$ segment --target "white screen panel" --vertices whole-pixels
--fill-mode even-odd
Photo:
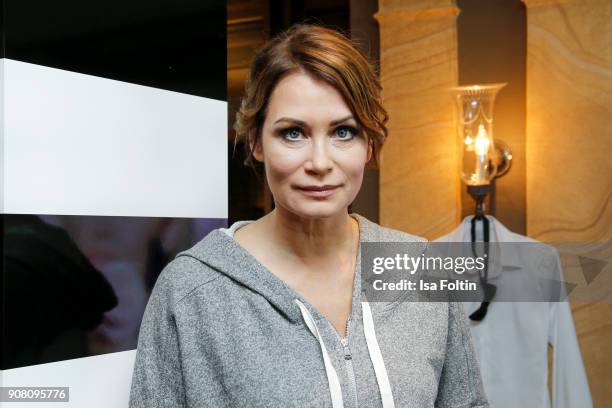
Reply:
[[[4,209],[5,213],[216,218],[227,218],[227,106],[226,102],[81,74],[12,60],[4,59],[4,94],[5,110],[3,154],[4,182]]]
[[[136,354],[136,350],[121,352],[32,366],[2,371],[2,387],[69,387],[69,402],[1,402],[2,408],[29,408],[52,407],[79,408],[83,407],[94,408],[123,408],[128,407],[132,373]]]

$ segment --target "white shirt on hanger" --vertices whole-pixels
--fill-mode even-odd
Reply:
[[[553,347],[553,373],[552,408],[592,408],[592,401],[573,322],[570,306],[567,301],[555,302],[496,302],[494,297],[484,319],[480,322],[470,320],[474,344],[479,360],[484,388],[492,408],[547,408],[551,407],[547,383],[548,362],[547,349],[549,342]],[[499,291],[508,275],[517,272],[527,273],[544,265],[556,280],[563,281],[563,273],[559,256],[555,248],[510,231],[494,217],[487,215],[490,225],[490,242],[535,243],[550,250],[541,257],[531,251],[521,251],[522,245],[498,246],[499,258],[489,270],[489,279],[494,279]],[[470,242],[471,215],[464,219],[461,225],[449,234],[438,239],[433,242]],[[476,302],[464,302],[464,308],[468,316],[481,305]]]

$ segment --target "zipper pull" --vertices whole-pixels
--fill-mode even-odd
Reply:
[[[344,348],[344,356],[345,360],[352,360],[352,356],[348,347],[348,340],[347,338],[343,338],[342,337],[341,342]]]

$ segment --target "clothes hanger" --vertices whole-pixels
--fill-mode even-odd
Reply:
[[[479,279],[484,292],[484,299],[477,310],[470,314],[469,319],[476,321],[482,321],[486,315],[490,302],[493,298],[496,292],[496,286],[488,282],[489,255],[490,229],[490,223],[484,212],[484,199],[485,195],[479,195],[477,198],[475,215],[471,220],[471,246],[474,257],[478,256],[476,251],[477,225],[480,221],[482,227],[484,248],[484,252],[483,256],[486,257],[484,265],[483,271],[479,272]]]

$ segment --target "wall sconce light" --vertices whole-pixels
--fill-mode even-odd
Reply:
[[[462,86],[452,88],[458,112],[458,132],[461,155],[461,179],[467,186],[468,193],[476,200],[476,213],[471,222],[471,243],[472,253],[477,256],[477,247],[476,242],[482,242],[482,251],[485,257],[489,252],[489,222],[484,213],[484,200],[491,188],[491,182],[497,177],[501,177],[509,170],[512,157],[511,152],[507,145],[493,137],[493,110],[496,94],[507,84],[503,83]],[[488,281],[488,264],[491,258],[487,257],[484,270],[479,275],[484,294],[484,298],[479,308],[469,316],[471,320],[480,321],[486,316],[489,305],[496,293],[496,286]]]
[[[461,179],[467,186],[469,194],[477,201],[477,215],[483,213],[484,198],[489,191],[492,180],[503,175],[509,170],[512,157],[509,147],[493,137],[493,110],[496,94],[507,84],[501,83],[462,86],[451,88],[455,98],[458,115],[458,132],[461,154]]]

